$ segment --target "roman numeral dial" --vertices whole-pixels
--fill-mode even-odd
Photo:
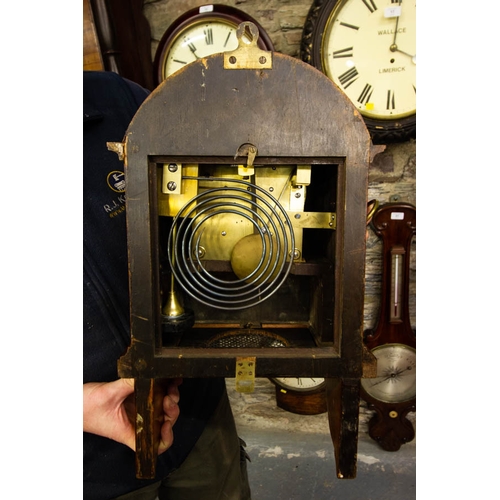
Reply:
[[[409,0],[396,1],[389,0],[327,0],[327,5],[334,5],[324,30],[321,49],[321,69],[329,77],[344,91],[363,116],[384,120],[396,119],[409,116],[416,113],[416,2]]]
[[[269,36],[258,22],[246,13],[229,5],[213,4],[206,4],[189,10],[185,12],[171,23],[163,35],[158,45],[154,59],[155,73],[155,83],[158,84],[187,65],[197,60],[238,48],[238,40],[235,33],[242,22],[253,22],[259,31],[258,46],[261,50],[272,51],[274,47]],[[243,33],[243,41],[251,43],[251,38],[249,33]]]
[[[207,20],[191,25],[173,41],[164,65],[164,74],[166,78],[194,60],[218,53],[237,49],[238,43],[236,36],[236,27],[229,23],[224,22],[220,20],[214,21]]]

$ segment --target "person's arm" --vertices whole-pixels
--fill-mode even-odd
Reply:
[[[106,437],[126,445],[135,451],[135,427],[133,419],[135,415],[134,400],[134,379],[121,379],[106,383],[83,383],[83,431]],[[173,443],[173,427],[179,415],[179,392],[178,387],[182,380],[174,378],[169,385],[163,401],[164,422],[161,428],[161,439],[158,452],[160,454],[167,450]]]

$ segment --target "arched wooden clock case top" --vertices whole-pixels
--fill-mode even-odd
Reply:
[[[154,61],[154,74],[156,86],[166,78],[164,71],[165,64],[171,47],[174,42],[186,29],[202,22],[216,22],[219,20],[232,26],[235,31],[242,22],[249,21],[253,23],[259,29],[259,38],[257,42],[258,47],[264,50],[274,50],[273,44],[269,36],[259,23],[248,14],[236,8],[227,5],[217,4],[211,4],[191,9],[183,14],[170,25],[162,37],[156,50]]]
[[[411,325],[409,311],[410,256],[412,240],[416,233],[416,210],[413,205],[404,203],[388,203],[379,207],[372,220],[372,227],[376,234],[383,239],[382,260],[382,285],[379,321],[374,329],[364,330],[364,343],[371,350],[384,348],[397,350],[401,353],[408,352],[412,360],[405,368],[414,370],[414,354],[416,347],[416,335]],[[375,413],[369,423],[369,435],[387,451],[397,451],[402,445],[414,439],[415,433],[412,423],[407,419],[408,412],[416,411],[416,396],[390,402],[384,401],[368,393],[361,385],[361,396]],[[400,310],[395,309],[393,276],[395,255],[404,257],[404,264],[401,270],[402,284],[401,293],[398,299]],[[392,376],[397,378],[400,373],[393,373]],[[388,372],[386,379],[392,375]]]
[[[324,35],[327,30],[331,12],[344,0],[314,0],[308,13],[303,31],[300,50],[300,56],[302,60],[312,65],[324,73],[327,74],[323,61],[322,50]],[[409,116],[393,120],[377,119],[368,116],[364,116],[364,120],[370,133],[374,144],[382,144],[403,142],[416,137],[416,113]],[[372,9],[374,8],[366,1],[367,8]]]

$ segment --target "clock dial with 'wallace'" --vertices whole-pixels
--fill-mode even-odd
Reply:
[[[375,142],[387,140],[404,140],[415,134],[416,124],[416,0],[330,0],[325,2],[315,2],[322,5],[315,10],[311,9],[309,22],[305,27],[313,30],[311,35],[306,32],[303,48],[302,58],[322,71],[341,88],[363,116]]]

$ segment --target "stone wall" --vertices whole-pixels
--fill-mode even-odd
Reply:
[[[262,25],[272,40],[276,51],[295,57],[299,57],[300,43],[303,28],[311,1],[245,0],[236,0],[230,1],[222,0],[214,3],[235,7],[247,13]],[[179,0],[145,0],[144,13],[150,24],[152,37],[152,52],[153,58],[158,44],[163,34],[172,22],[183,13],[191,9],[209,3],[204,1],[190,0],[185,1]]]
[[[272,40],[276,51],[295,57],[299,57],[301,36],[303,28],[312,0],[221,0],[216,3],[233,6],[247,13],[260,23]],[[416,141],[412,140],[404,143],[388,145],[385,151],[376,156],[370,169],[368,199],[376,199],[382,204],[392,201],[400,201],[416,204]],[[366,283],[364,328],[373,328],[377,320],[379,309],[381,285],[381,257],[382,245],[380,240],[370,228],[367,242],[366,263]],[[164,33],[173,21],[186,11],[208,3],[200,0],[144,0],[144,15],[148,19],[151,29],[152,43],[151,47],[153,60],[158,45]],[[412,325],[416,329],[416,281],[415,277],[416,263],[415,254],[416,238],[413,247],[411,267],[410,302]]]

